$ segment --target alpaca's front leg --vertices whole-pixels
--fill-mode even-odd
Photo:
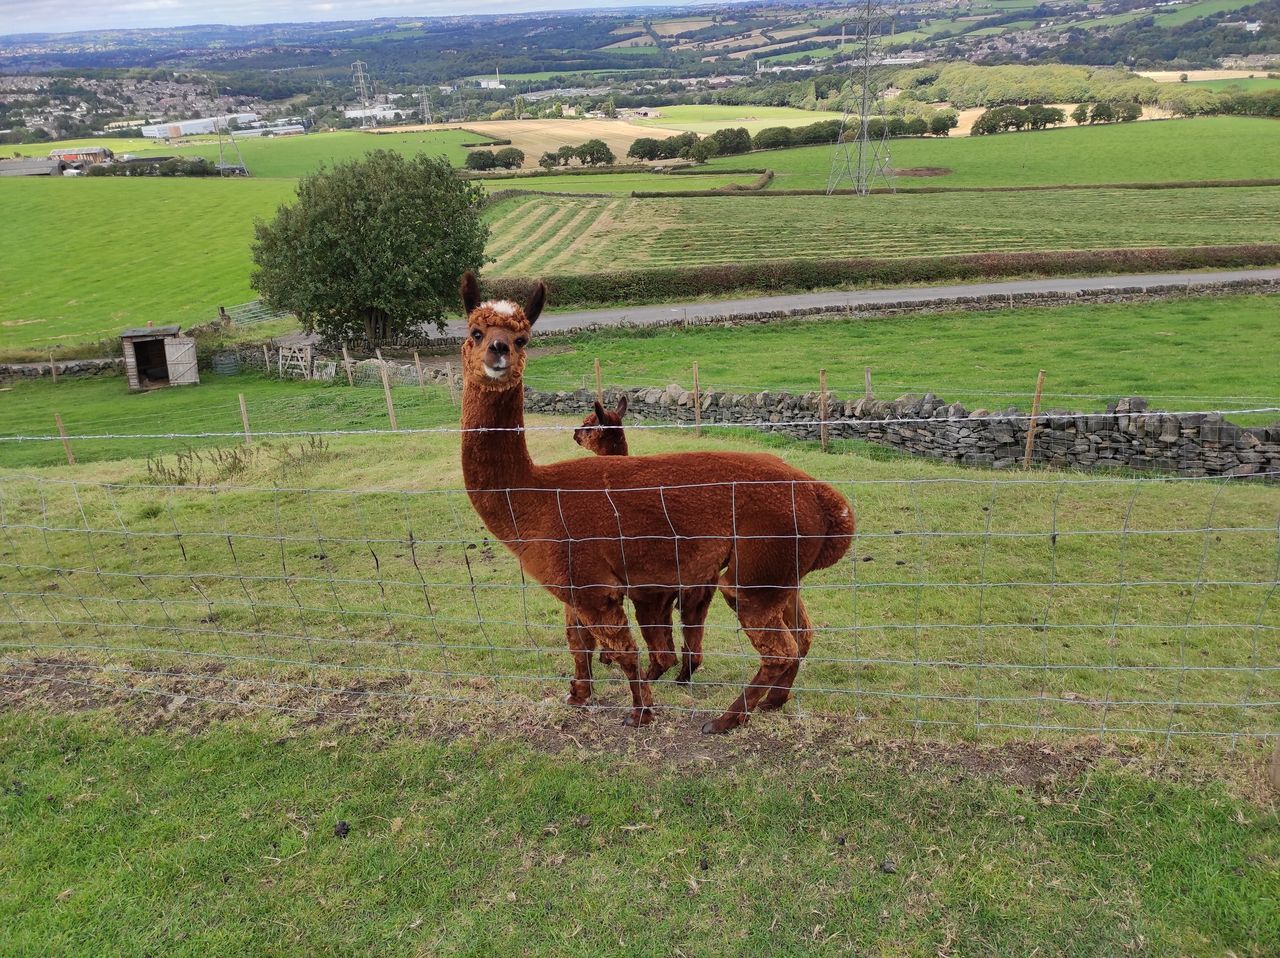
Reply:
[[[595,643],[590,631],[581,623],[572,607],[566,603],[565,608],[566,640],[573,657],[575,676],[570,683],[570,690],[565,699],[566,703],[578,707],[584,707],[589,703],[592,692],[592,656]]]

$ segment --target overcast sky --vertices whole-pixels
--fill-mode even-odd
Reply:
[[[85,2],[62,0],[0,0],[0,35],[40,32],[70,32],[95,29],[160,27],[199,24],[240,24],[368,19],[389,16],[400,17],[517,12],[551,9],[568,9],[675,5],[672,0],[472,0],[464,4],[447,0],[104,0]]]

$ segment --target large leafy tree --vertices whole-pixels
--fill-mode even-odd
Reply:
[[[293,312],[332,341],[363,338],[376,343],[432,322],[442,330],[446,311],[455,305],[458,276],[481,267],[489,228],[479,218],[483,189],[458,177],[446,159],[419,156],[409,159],[381,149],[364,158],[307,176],[298,185],[296,203],[280,207],[272,222],[257,222],[253,255],[257,268],[251,283],[270,307]]]

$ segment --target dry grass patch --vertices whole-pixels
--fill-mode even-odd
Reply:
[[[681,130],[638,125],[622,120],[592,119],[540,119],[536,120],[486,121],[446,124],[417,125],[388,128],[380,132],[390,133],[463,128],[495,138],[511,140],[511,145],[525,153],[524,168],[536,168],[538,159],[543,153],[556,150],[565,145],[579,145],[591,139],[602,139],[620,160],[624,158],[632,143],[640,137],[663,138],[680,134]]]

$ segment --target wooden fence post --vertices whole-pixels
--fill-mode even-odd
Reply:
[[[52,352],[49,355],[50,369],[51,371],[52,383],[56,385],[58,381],[58,373],[55,361]]]
[[[62,418],[59,412],[55,412],[55,419],[66,457],[68,465],[75,465],[76,461],[72,451]]]
[[[447,363],[445,369],[448,388],[452,404],[458,406],[458,399],[454,377],[452,363]]]
[[[695,430],[695,436],[701,436],[701,407],[699,373],[698,364],[695,360],[693,364],[693,398]]]
[[[238,395],[239,406],[244,435],[244,442],[245,446],[251,446],[251,435],[246,403],[243,392]]]
[[[268,376],[270,371],[271,364],[268,346],[264,343],[262,347],[264,359],[264,376]]]
[[[864,367],[864,397],[867,399],[873,399],[872,384],[872,380],[871,367]]]
[[[313,371],[313,363],[312,346],[308,343],[305,347],[304,370],[304,379],[310,380],[314,378]]]
[[[1045,370],[1041,369],[1038,375],[1032,406],[1031,414],[1028,422],[1026,442],[1024,454],[1024,469],[1030,469],[1034,445],[1034,439],[1045,376]]]
[[[346,344],[344,341],[342,348],[344,366],[349,386],[354,386],[352,366],[352,361]]]
[[[820,425],[819,429],[822,452],[828,452],[828,409],[829,411],[827,376],[827,372],[824,367],[820,372],[820,392],[819,401]]]
[[[384,395],[387,412],[391,428],[394,432],[398,430],[386,364],[384,362],[380,367],[382,383],[384,390]]]
[[[603,407],[604,397],[602,385],[602,374],[600,361],[598,357],[594,359],[594,371],[596,395],[596,399]]]
[[[421,392],[425,392],[425,386],[423,370],[419,355],[416,349],[413,354],[418,383]]]

